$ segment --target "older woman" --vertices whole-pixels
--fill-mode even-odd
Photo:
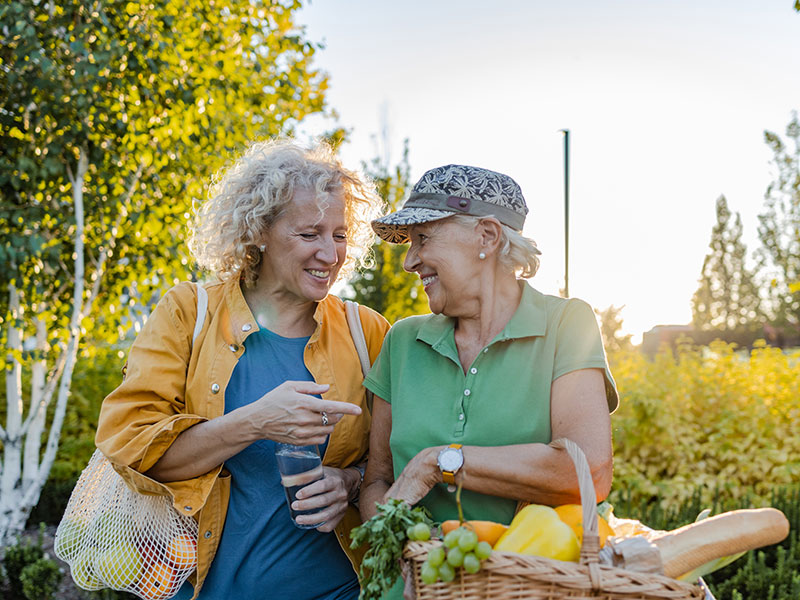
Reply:
[[[475,167],[448,165],[425,172],[401,210],[372,222],[377,235],[392,243],[410,243],[403,268],[421,277],[433,314],[408,318],[394,324],[364,385],[375,393],[369,464],[361,494],[362,518],[375,514],[375,504],[392,497],[428,507],[436,521],[457,518],[454,484],[463,484],[462,502],[465,518],[510,523],[519,501],[555,505],[580,501],[575,470],[566,452],[548,445],[556,438],[568,437],[582,447],[590,464],[598,500],[608,495],[612,476],[612,453],[609,412],[617,406],[617,395],[592,309],[583,301],[542,295],[519,277],[530,277],[537,271],[539,252],[534,243],[520,235],[528,211],[519,186],[506,175]]]
[[[349,529],[360,521],[351,503],[359,494],[370,426],[358,357],[347,326],[343,302],[329,294],[332,285],[356,260],[349,250],[365,253],[372,238],[368,215],[377,216],[381,203],[371,186],[341,165],[326,145],[309,150],[287,141],[254,144],[222,177],[199,212],[190,244],[199,264],[212,270],[221,281],[206,286],[209,302],[202,331],[192,346],[192,332],[197,318],[195,286],[181,283],[165,294],[131,348],[125,381],[103,402],[96,442],[135,490],[171,495],[176,509],[199,521],[197,577],[181,589],[177,598],[260,598],[270,590],[285,598],[355,599],[360,591],[349,553]],[[325,524],[306,530],[292,524],[276,465],[275,442],[321,446],[324,478],[301,489],[293,508],[315,512],[297,517],[298,525]],[[376,357],[389,324],[375,312],[363,308],[360,315],[371,358]]]

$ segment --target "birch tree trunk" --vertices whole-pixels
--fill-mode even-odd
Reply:
[[[22,453],[21,435],[23,406],[21,377],[22,333],[19,323],[21,318],[19,296],[16,288],[12,284],[9,288],[9,306],[12,319],[8,322],[7,341],[8,352],[5,365],[6,397],[6,428],[0,431],[3,448],[2,475],[0,479],[0,546],[5,545],[7,532],[18,519],[15,501],[19,498],[20,472]]]
[[[24,451],[22,470],[22,482],[23,488],[28,487],[35,479],[39,464],[42,436],[44,432],[46,415],[46,405],[44,399],[44,395],[46,375],[46,363],[45,356],[47,345],[47,331],[44,321],[36,319],[36,337],[35,356],[31,368],[31,383],[30,406],[29,412],[30,424],[25,434]]]
[[[10,350],[6,365],[7,416],[5,430],[0,429],[0,434],[3,444],[3,471],[0,480],[0,547],[8,545],[24,528],[31,510],[37,503],[55,458],[67,404],[81,333],[81,324],[86,306],[84,296],[85,286],[84,249],[84,213],[83,192],[88,163],[86,151],[81,149],[75,174],[71,177],[75,223],[74,285],[71,317],[66,347],[56,361],[56,367],[48,383],[44,384],[46,364],[43,357],[34,361],[32,368],[32,384],[30,409],[24,423],[21,375],[22,333],[17,321],[22,318],[17,291],[12,285],[10,291],[10,307],[15,318],[8,328],[8,346]],[[44,452],[40,462],[41,439],[44,432],[47,409],[57,384],[58,388],[57,401]],[[37,320],[37,346],[46,346],[46,328]],[[100,277],[96,277],[94,291],[98,290]]]

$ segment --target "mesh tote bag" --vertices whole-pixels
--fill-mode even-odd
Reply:
[[[131,489],[100,451],[96,450],[81,475],[71,495],[56,534],[54,551],[59,558],[69,564],[72,577],[78,587],[91,591],[109,588],[132,593],[146,600],[164,600],[173,597],[197,567],[197,523],[192,517],[180,514],[174,510],[169,497],[161,495],[145,495]],[[198,307],[192,345],[202,329],[208,305],[206,290],[197,284]]]

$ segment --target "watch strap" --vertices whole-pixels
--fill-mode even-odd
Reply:
[[[455,485],[455,472],[453,471],[442,470],[443,482],[449,485]],[[463,445],[453,443],[448,446],[449,448],[457,450],[461,449]]]

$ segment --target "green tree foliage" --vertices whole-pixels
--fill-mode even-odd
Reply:
[[[731,213],[724,195],[716,200],[716,222],[713,228],[709,245],[710,251],[704,259],[699,287],[692,300],[693,322],[695,328],[702,330],[731,330],[752,329],[758,327],[761,316],[761,303],[754,275],[746,265],[747,250],[742,238],[742,225],[740,215]]]
[[[358,273],[353,277],[350,283],[355,292],[355,300],[383,314],[388,321],[392,323],[403,317],[430,312],[427,303],[427,298],[419,277],[403,271],[403,261],[407,248],[401,245],[378,242],[372,249],[374,260],[373,266]],[[374,159],[370,165],[364,167],[368,174],[375,181],[378,191],[385,202],[388,212],[399,208],[410,190],[408,152],[408,143],[406,140],[402,160],[392,169],[379,158]]]
[[[761,255],[762,265],[770,281],[769,310],[777,325],[800,331],[800,123],[796,112],[786,128],[786,142],[777,133],[765,132],[766,142],[774,154],[772,161],[776,171],[774,180],[768,187],[765,198],[765,211],[759,215],[758,235],[762,243]]]
[[[288,133],[305,115],[325,110],[326,75],[311,66],[316,48],[293,22],[300,0],[153,0],[149,1],[13,0],[0,6],[0,26],[4,41],[0,51],[0,351],[6,359],[6,422],[0,433],[4,455],[0,488],[0,543],[33,504],[52,464],[64,416],[75,359],[81,339],[114,340],[124,331],[128,305],[149,305],[166,286],[189,274],[190,264],[183,240],[193,200],[203,196],[203,185],[231,154],[256,137]],[[39,465],[39,443],[46,430],[46,414],[51,414],[46,450]],[[22,393],[22,370],[32,369],[31,392]]]
[[[632,335],[622,333],[623,320],[620,314],[624,306],[616,307],[612,305],[601,311],[595,309],[595,312],[598,317],[605,351],[610,354],[622,351],[631,350],[633,346],[631,341]]]
[[[145,299],[175,277],[187,275],[189,262],[181,240],[192,199],[203,196],[203,184],[231,153],[255,137],[283,133],[308,113],[323,110],[327,78],[310,66],[315,49],[292,22],[298,1],[268,2],[241,0],[226,2],[160,0],[144,3],[116,1],[102,3],[79,0],[59,2],[13,1],[0,9],[5,44],[0,55],[2,147],[0,180],[4,242],[0,249],[0,276],[6,286],[12,280],[20,291],[22,305],[51,322],[65,327],[71,304],[73,235],[76,224],[71,192],[80,157],[85,157],[85,247],[87,290],[98,277],[102,279],[97,311],[87,311],[82,326],[96,336],[105,332],[114,335],[123,315],[119,299],[127,300],[133,281]]]

